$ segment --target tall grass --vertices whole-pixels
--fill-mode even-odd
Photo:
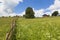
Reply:
[[[11,24],[10,26],[12,19],[13,18],[0,18],[0,40],[5,40],[7,32],[9,32],[9,31],[11,27],[10,28]]]
[[[28,19],[20,18],[18,19],[16,24],[17,26],[17,30],[16,39],[19,40],[60,40],[60,17],[45,17],[47,18],[42,18]]]

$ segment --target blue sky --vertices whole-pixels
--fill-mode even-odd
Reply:
[[[54,11],[58,11],[60,14],[60,7],[59,3],[60,5],[60,0],[0,0],[0,16],[14,16],[18,15],[19,16],[23,16],[25,13],[26,8],[28,7],[32,7],[35,13],[36,18],[37,17],[41,17],[44,13],[45,14],[51,15]]]
[[[48,7],[54,3],[54,0],[23,0],[23,2],[18,2],[20,3],[16,5],[18,6],[14,7],[14,12],[16,13],[20,13],[24,11],[26,11],[24,10],[28,7],[31,7],[35,9],[35,10],[44,9],[48,8]]]

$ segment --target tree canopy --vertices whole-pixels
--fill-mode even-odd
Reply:
[[[57,16],[59,14],[58,11],[54,11],[52,14],[52,16]]]
[[[28,7],[25,12],[25,13],[24,17],[27,18],[35,18],[34,14],[35,14],[32,8],[30,7]]]

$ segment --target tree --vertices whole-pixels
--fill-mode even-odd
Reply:
[[[52,13],[52,16],[57,16],[59,14],[58,11],[56,11]]]
[[[43,14],[43,17],[49,17],[51,15]]]
[[[34,14],[35,14],[32,8],[30,7],[29,6],[26,10],[25,15],[22,15],[26,18],[35,18]]]
[[[22,16],[25,17],[25,15]]]

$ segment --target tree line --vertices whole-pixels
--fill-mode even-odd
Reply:
[[[23,15],[23,17],[28,18],[35,18],[34,14],[35,16],[35,14],[32,8],[31,7],[27,7],[25,11],[25,15]],[[59,15],[58,11],[54,11],[51,16],[58,16]],[[51,15],[43,14],[43,17],[49,17]]]

